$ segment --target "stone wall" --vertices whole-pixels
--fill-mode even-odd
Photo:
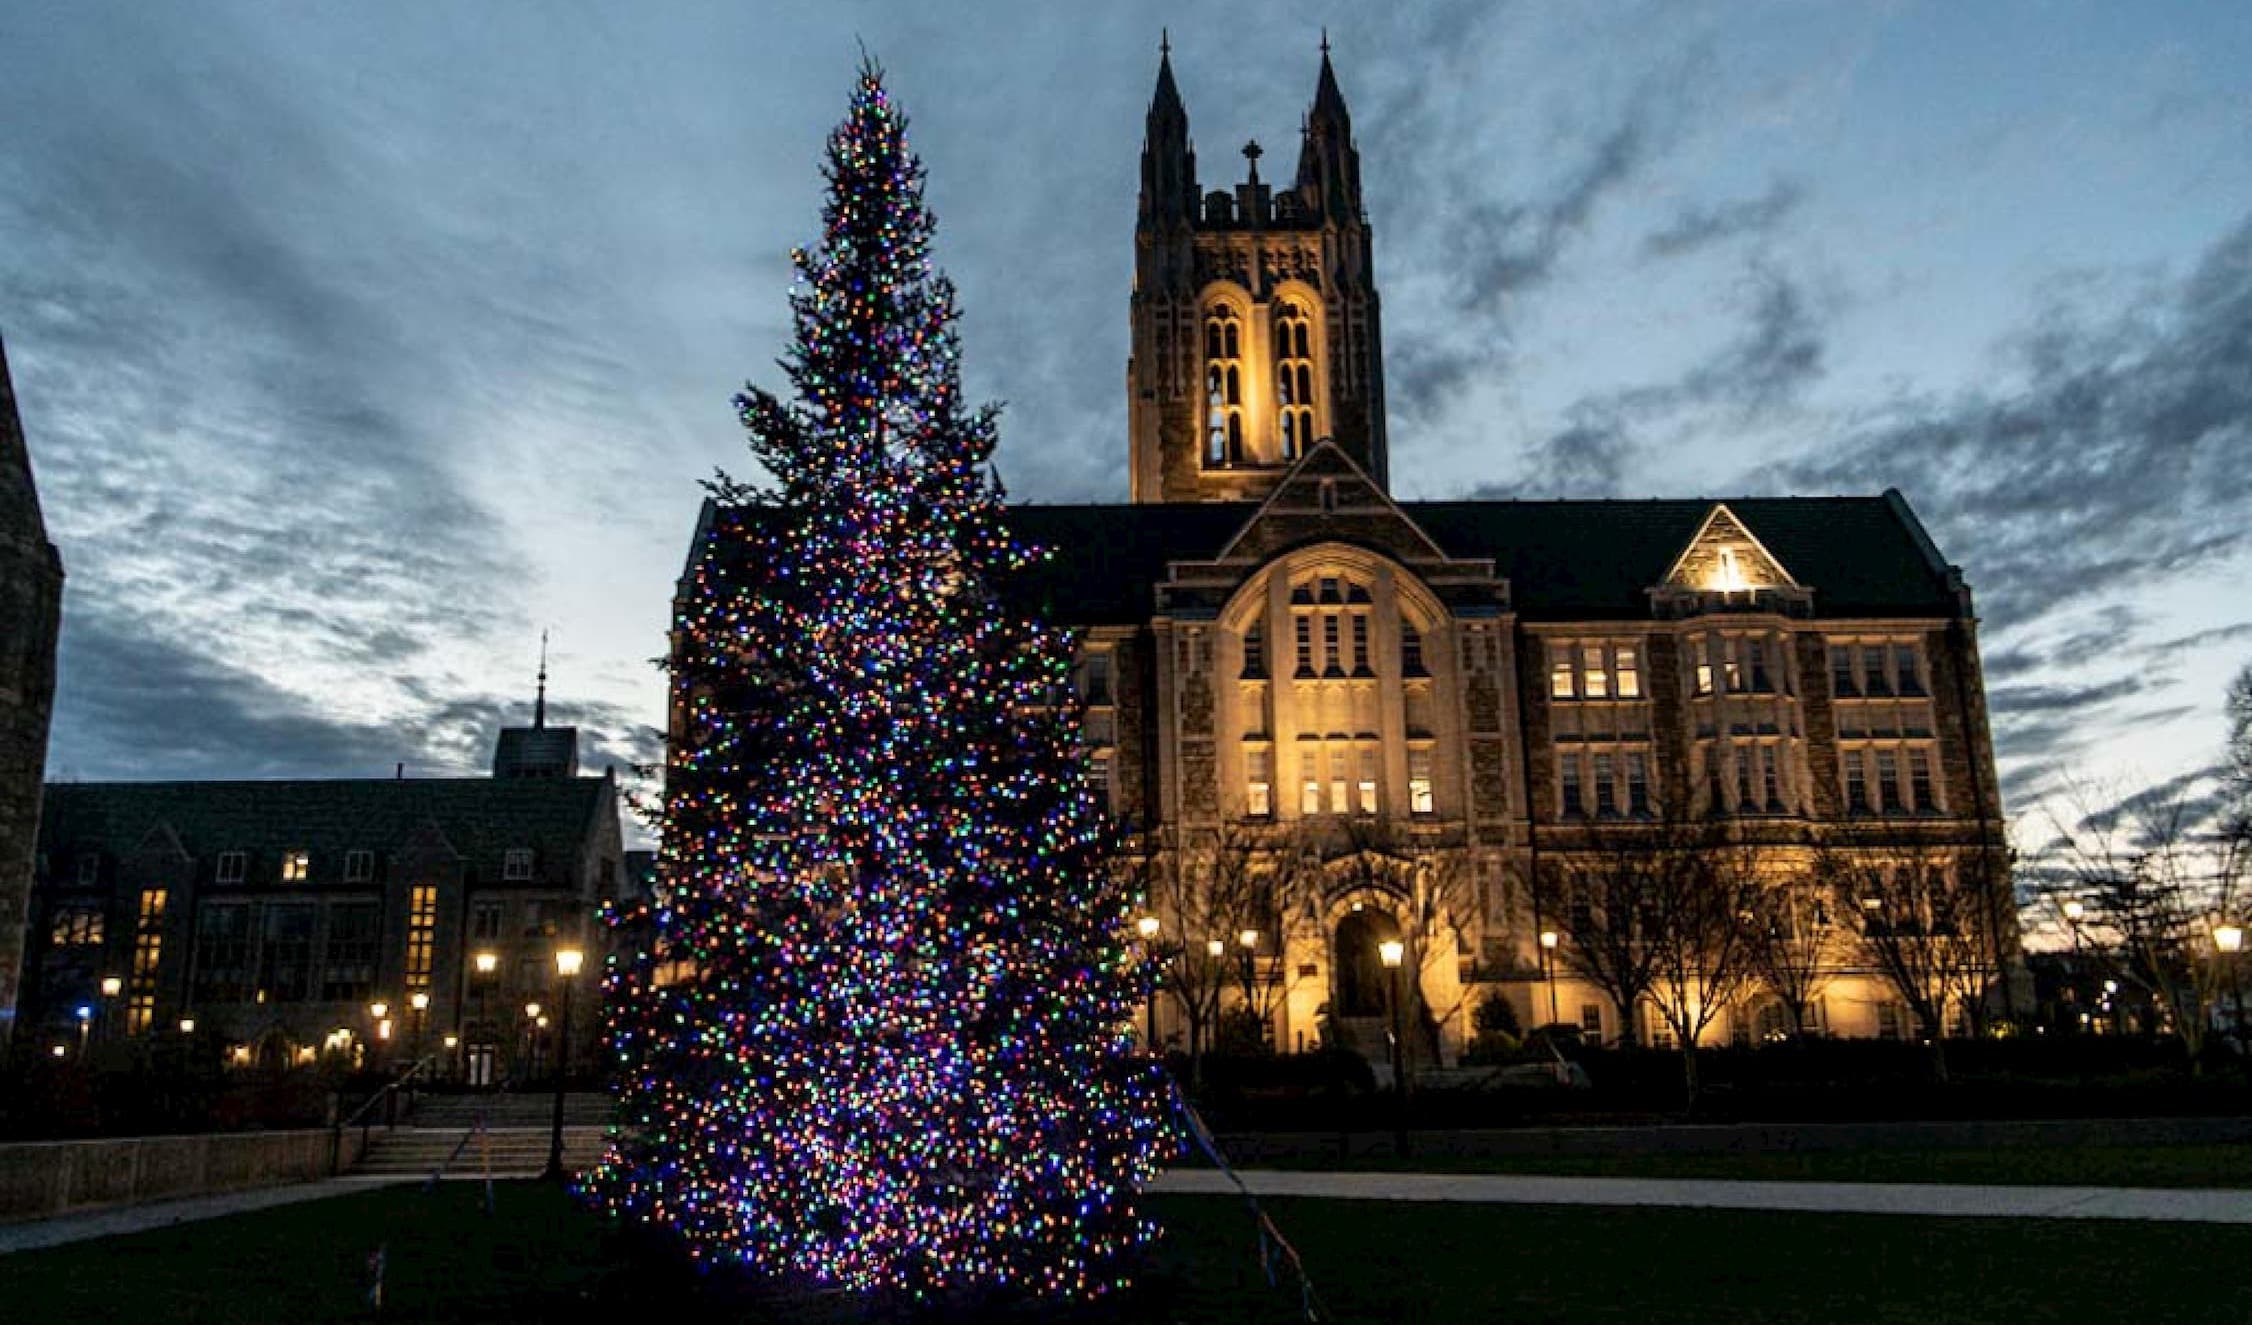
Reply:
[[[94,1208],[133,1204],[322,1179],[357,1162],[362,1134],[354,1127],[335,1133],[325,1129],[0,1144],[0,1222],[47,1218]]]

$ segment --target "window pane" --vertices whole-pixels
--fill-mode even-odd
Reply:
[[[1583,666],[1582,670],[1583,694],[1590,698],[1605,698],[1608,693],[1607,675],[1604,662],[1604,651],[1601,645],[1588,645],[1583,648]]]
[[[1640,697],[1637,651],[1632,646],[1622,646],[1616,652],[1616,688],[1618,696],[1623,699],[1634,699]]]

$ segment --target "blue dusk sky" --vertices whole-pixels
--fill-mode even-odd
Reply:
[[[2122,791],[2196,776],[2219,758],[2223,686],[2252,646],[2252,6],[2231,3],[1501,4],[125,4],[16,0],[0,8],[0,314],[51,529],[69,570],[51,773],[60,778],[355,776],[474,771],[501,723],[525,718],[541,630],[553,630],[553,710],[585,731],[590,766],[654,758],[669,599],[708,473],[749,466],[728,399],[746,378],[779,386],[791,248],[817,237],[822,136],[842,116],[862,42],[885,63],[930,172],[941,262],[960,284],[969,388],[1007,403],[999,468],[1019,499],[1124,501],[1127,322],[1137,151],[1165,26],[1208,188],[1234,183],[1254,135],[1288,168],[1326,22],[1359,140],[1383,297],[1395,494],[1406,498],[1905,493],[1977,591],[1998,749],[2014,812],[2030,819],[2068,778]]]

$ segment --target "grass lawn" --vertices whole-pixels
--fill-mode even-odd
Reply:
[[[1275,1200],[1267,1208],[1303,1253],[1334,1320],[1370,1322],[1882,1322],[2209,1321],[2252,1319],[2252,1228],[2069,1221],[1926,1220],[1882,1217]],[[431,1194],[405,1186],[0,1259],[0,1315],[11,1321],[174,1323],[419,1321],[846,1322],[873,1318],[843,1300],[772,1299],[722,1277],[694,1275],[572,1205],[559,1190],[532,1183],[502,1184],[495,1218],[482,1214],[476,1185],[452,1183]],[[1134,1300],[1082,1321],[1277,1323],[1298,1319],[1294,1297],[1264,1285],[1242,1204],[1216,1198],[1168,1198],[1152,1203],[1169,1231]],[[367,1255],[380,1243],[388,1247],[388,1303],[379,1315],[363,1302]]]
[[[1359,1170],[1792,1181],[2210,1188],[2252,1188],[2252,1146],[2186,1145],[2118,1147],[2035,1147],[2004,1149],[1604,1156],[1570,1155],[1514,1155],[1467,1157],[1415,1153],[1403,1160],[1389,1155],[1293,1157],[1244,1163],[1244,1167],[1345,1171]]]

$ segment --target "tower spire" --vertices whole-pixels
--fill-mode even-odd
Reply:
[[[1193,149],[1190,144],[1187,113],[1171,68],[1169,31],[1161,32],[1161,59],[1155,88],[1146,119],[1140,212],[1143,225],[1189,222],[1193,217],[1197,195]]]
[[[17,534],[27,547],[47,542],[44,525],[7,360],[4,340],[0,340],[0,535]]]
[[[547,680],[547,652],[549,632],[543,629],[542,635],[533,726],[535,730],[545,729],[545,692]]]

